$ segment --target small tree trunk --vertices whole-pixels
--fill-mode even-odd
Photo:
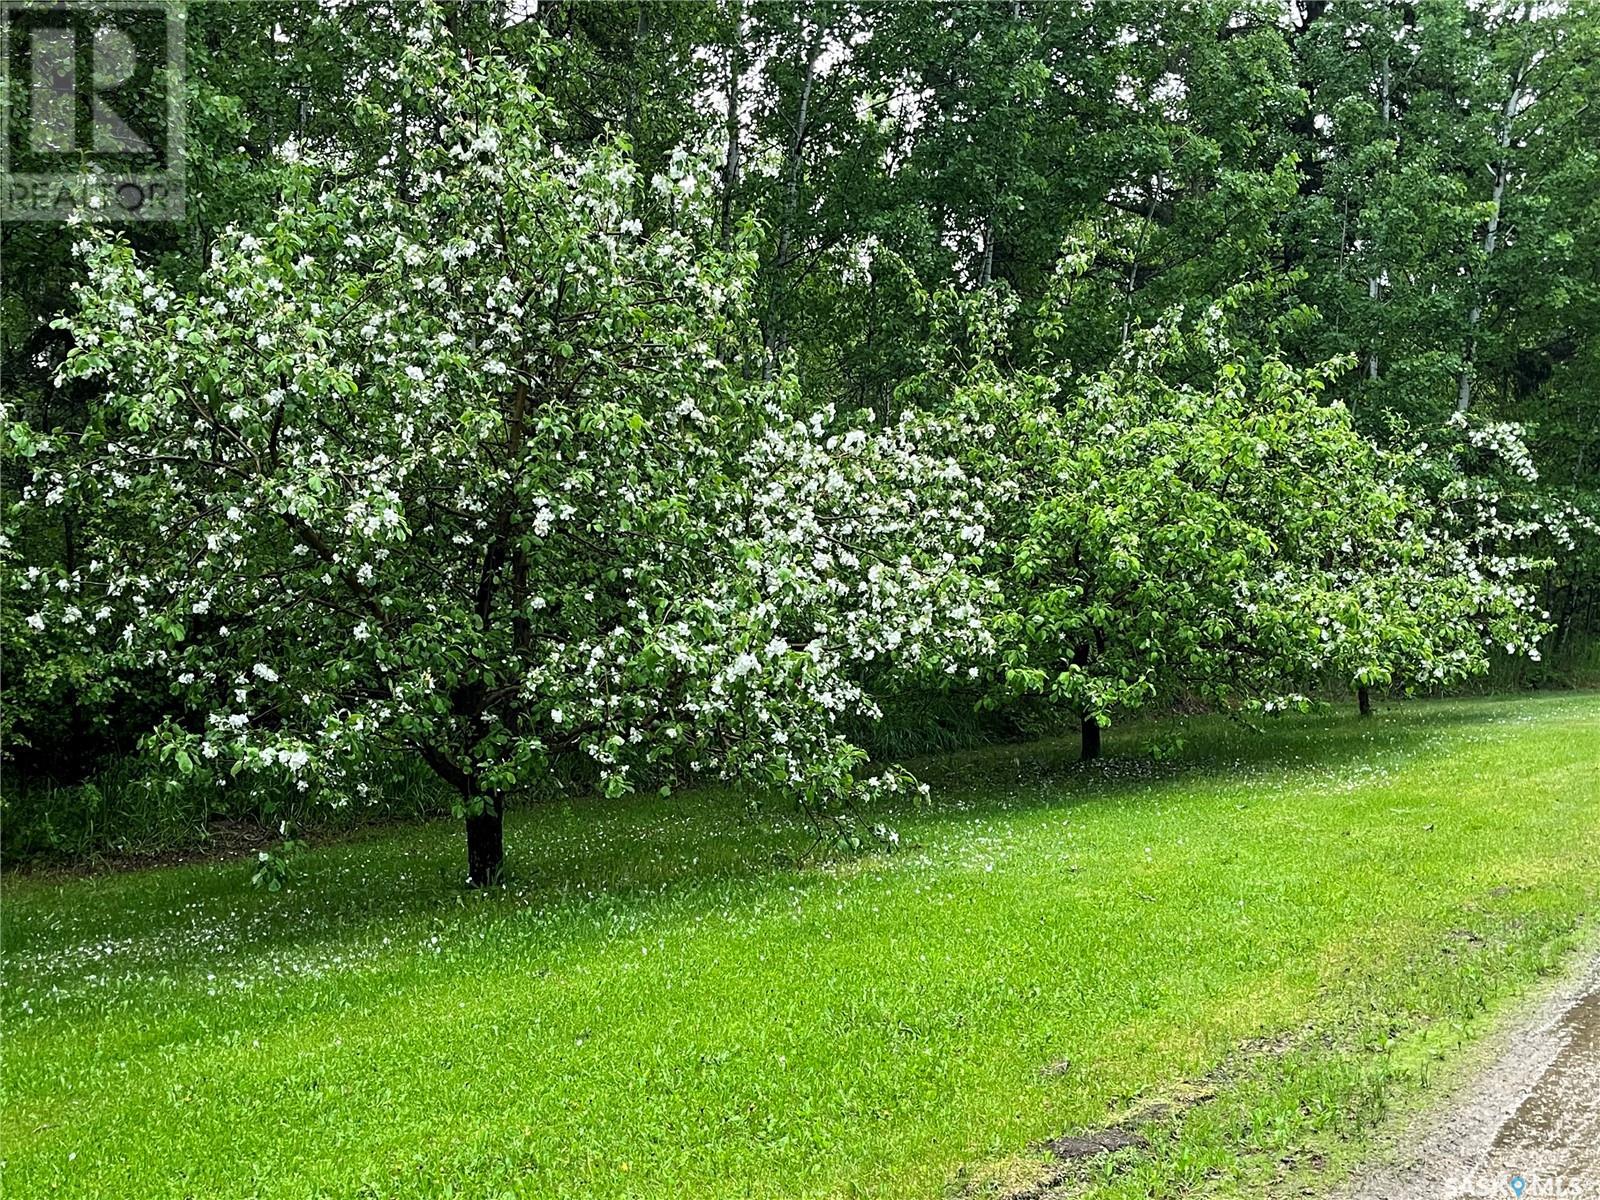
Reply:
[[[468,870],[468,884],[474,888],[498,885],[503,880],[504,868],[503,835],[503,801],[497,797],[492,800],[485,800],[483,813],[467,816],[466,823]]]
[[[1386,48],[1382,61],[1381,90],[1381,110],[1383,126],[1387,134],[1391,121],[1391,79],[1390,56]],[[1375,340],[1368,357],[1367,372],[1369,381],[1376,381],[1379,377],[1379,358]],[[1368,278],[1368,297],[1375,310],[1380,292],[1380,275],[1375,273]],[[1372,319],[1377,320],[1377,315],[1374,311]]]
[[[1520,107],[1522,84],[1528,67],[1525,62],[1513,78],[1511,91],[1502,113],[1501,125],[1497,140],[1500,151],[1499,161],[1495,164],[1491,211],[1482,245],[1483,262],[1486,267],[1496,248],[1510,166],[1507,160],[1511,143],[1511,124]],[[1466,413],[1472,404],[1473,360],[1477,328],[1482,315],[1482,300],[1477,281],[1468,277],[1474,299],[1468,314],[1467,330],[1458,382],[1457,411]],[[1524,20],[1529,11],[1525,5]]]
[[[1101,726],[1097,719],[1091,716],[1085,716],[1082,721],[1082,738],[1081,761],[1090,761],[1099,757],[1101,749]]]
[[[809,110],[817,66],[824,49],[824,29],[818,26],[806,48],[793,138],[787,150],[785,197],[778,229],[771,287],[767,302],[767,317],[763,334],[766,356],[763,368],[763,381],[770,381],[787,344],[783,313],[778,303],[779,295],[787,292],[786,281],[792,254],[791,246],[799,205],[799,194]],[[807,8],[801,14],[801,33],[811,10]]]
[[[995,228],[994,214],[992,208],[985,224],[984,245],[984,250],[980,275],[980,288],[987,288],[992,281],[993,270]]]
[[[1363,685],[1357,688],[1358,714],[1363,718],[1370,717],[1372,711],[1369,688]]]
[[[719,247],[725,253],[731,250],[733,241],[734,197],[740,182],[741,99],[744,23],[743,0],[739,0],[736,10],[733,34],[729,49],[725,119],[726,147],[723,167]],[[649,6],[641,5],[641,14]]]
[[[1135,246],[1125,287],[1124,319],[1122,333],[1122,344],[1126,345],[1131,338],[1133,311],[1141,255],[1146,242],[1150,225],[1153,221],[1159,198],[1161,181],[1159,176],[1152,176],[1150,180],[1151,197],[1144,224],[1140,228],[1139,239]]]

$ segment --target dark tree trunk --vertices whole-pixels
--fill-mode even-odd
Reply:
[[[491,801],[486,800],[483,813],[466,817],[468,871],[468,884],[474,888],[498,885],[503,879],[503,802],[497,798]]]
[[[722,172],[722,189],[719,238],[719,248],[725,253],[731,250],[733,242],[734,196],[740,181],[740,154],[741,120],[740,99],[743,62],[744,14],[741,0],[735,19],[733,39],[729,48],[725,120],[727,144]]]
[[[1091,716],[1085,716],[1082,721],[1082,738],[1081,761],[1090,761],[1099,757],[1101,749],[1101,726],[1097,719]]]
[[[1357,687],[1357,695],[1359,715],[1364,718],[1370,717],[1372,710],[1369,690],[1365,685]]]

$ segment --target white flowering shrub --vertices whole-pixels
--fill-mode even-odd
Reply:
[[[541,100],[518,70],[494,59],[462,65],[437,31],[423,31],[397,72],[434,96],[435,127],[411,131],[409,167],[380,179],[331,184],[311,161],[294,168],[298,186],[259,228],[225,234],[198,282],[178,293],[111,237],[83,237],[88,282],[79,289],[64,377],[104,388],[87,430],[9,429],[28,466],[22,507],[72,503],[87,516],[74,566],[35,570],[13,599],[34,627],[166,679],[182,715],[150,733],[149,748],[175,772],[267,778],[336,804],[363,785],[365,764],[398,753],[419,755],[456,790],[468,828],[470,879],[483,884],[501,873],[500,814],[508,796],[549,788],[559,772],[585,774],[615,794],[693,776],[746,780],[796,796],[820,816],[847,811],[864,789],[902,786],[896,771],[858,780],[863,755],[838,729],[875,708],[859,681],[866,665],[891,677],[948,672],[985,651],[982,587],[968,567],[985,538],[987,515],[965,471],[938,448],[962,437],[949,420],[914,415],[890,427],[803,407],[786,381],[751,385],[719,349],[738,344],[751,263],[745,250],[714,250],[706,183],[691,160],[646,183],[617,147],[569,154],[548,134]]]

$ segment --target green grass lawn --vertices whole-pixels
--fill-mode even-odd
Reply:
[[[1383,1113],[1413,1100],[1441,1057],[1588,936],[1600,888],[1600,696],[1404,705],[1362,724],[1347,712],[1283,721],[1261,735],[1212,719],[1111,731],[1104,762],[1082,768],[1065,747],[1000,748],[923,765],[934,799],[891,814],[905,844],[897,854],[796,869],[807,831],[786,813],[753,811],[737,796],[575,802],[513,814],[506,834],[517,883],[500,895],[463,894],[460,834],[453,824],[400,828],[311,851],[299,884],[279,896],[247,891],[245,864],[200,865],[90,878],[9,880],[4,895],[2,1183],[6,1197],[615,1196],[928,1196],[988,1192],[1038,1176],[1040,1140],[1123,1120],[1150,1142],[1077,1168],[1111,1195],[1293,1191],[1348,1166]],[[1182,729],[1184,752],[1158,762],[1147,751]]]

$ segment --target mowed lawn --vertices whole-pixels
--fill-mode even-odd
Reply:
[[[89,878],[9,880],[4,892],[2,1192],[8,1197],[752,1196],[923,1197],[985,1193],[1038,1171],[1040,1140],[1125,1120],[1150,1142],[1078,1168],[1107,1195],[1293,1192],[1338,1174],[1391,1105],[1415,1101],[1439,1058],[1589,937],[1600,889],[1600,696],[1572,696],[1391,706],[1366,723],[1344,711],[1270,724],[1262,734],[1213,718],[1111,730],[1101,764],[1077,766],[1070,746],[1005,747],[920,765],[934,798],[889,814],[903,841],[896,854],[796,867],[809,835],[788,813],[728,795],[574,802],[515,813],[506,836],[517,883],[500,895],[464,894],[460,835],[453,823],[391,830],[311,851],[303,879],[283,895],[248,891],[246,864],[200,865]]]

